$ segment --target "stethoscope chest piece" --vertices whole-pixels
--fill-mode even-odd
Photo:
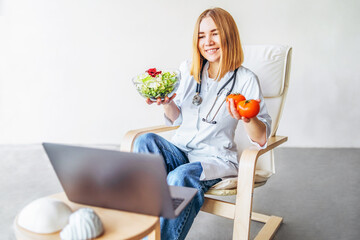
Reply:
[[[198,106],[202,103],[202,99],[200,95],[199,96],[199,92],[197,92],[194,96],[192,102],[194,105]]]

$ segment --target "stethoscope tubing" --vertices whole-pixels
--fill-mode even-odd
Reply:
[[[235,69],[233,74],[229,80],[221,87],[217,93],[217,95],[213,104],[205,118],[202,118],[202,121],[207,122],[212,124],[216,124],[218,122],[214,121],[214,120],[218,113],[220,109],[226,100],[226,97],[223,101],[213,117],[210,121],[207,121],[208,116],[209,116],[213,109],[221,93],[230,82],[231,81],[233,80],[232,85],[230,89],[226,94],[226,96],[230,95],[235,85],[236,79],[236,74],[238,69],[239,68]],[[202,77],[203,70],[205,63],[204,63],[201,70],[200,83],[197,83],[196,89],[196,93],[193,99],[193,104],[198,106],[199,105],[201,104],[202,100],[202,99],[200,96]],[[195,98],[196,100],[196,101],[194,100]]]
[[[219,96],[222,90],[228,85],[231,80],[233,80],[233,81],[232,85],[230,89],[227,93],[226,96],[228,96],[232,91],[235,85],[236,79],[236,74],[238,69],[239,68],[235,69],[233,74],[229,80],[221,87],[217,93],[217,96]],[[196,93],[197,95],[200,94],[201,90],[201,86],[202,78],[200,78],[200,83],[197,83],[196,88]],[[201,74],[202,76],[202,73]]]

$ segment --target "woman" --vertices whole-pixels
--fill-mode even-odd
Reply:
[[[193,38],[193,56],[191,62],[186,61],[180,65],[181,77],[180,85],[176,95],[163,100],[157,99],[156,103],[163,106],[167,125],[180,125],[170,142],[155,134],[150,133],[140,136],[134,143],[134,152],[144,152],[161,154],[164,158],[168,175],[167,180],[169,185],[193,187],[198,189],[198,193],[177,219],[161,219],[161,239],[185,239],[194,219],[204,202],[204,193],[223,178],[237,175],[238,161],[236,146],[233,140],[235,129],[239,120],[243,123],[250,141],[260,147],[266,147],[267,139],[270,133],[271,119],[267,112],[257,77],[249,70],[241,66],[243,59],[243,54],[238,31],[235,21],[228,12],[220,8],[213,8],[205,11],[200,15],[196,23]],[[228,92],[243,94],[248,99],[260,99],[260,113],[255,117],[250,119],[239,116],[233,101],[223,104]],[[147,99],[148,104],[154,103]]]

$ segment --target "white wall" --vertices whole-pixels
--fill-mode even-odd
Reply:
[[[358,57],[360,53],[359,2],[355,0],[321,0],[317,1],[273,0],[263,1],[151,0],[118,1],[114,0],[32,0],[0,0],[0,144],[17,144],[50,141],[74,143],[118,144],[127,130],[136,128],[162,124],[162,109],[157,106],[147,106],[132,86],[131,77],[149,67],[170,68],[178,67],[181,61],[191,56],[191,42],[193,27],[198,15],[208,7],[219,6],[229,11],[237,21],[243,44],[281,43],[293,46],[293,60],[289,93],[284,114],[278,133],[288,135],[290,140],[285,146],[298,147],[360,147],[360,118],[359,101],[360,79]]]

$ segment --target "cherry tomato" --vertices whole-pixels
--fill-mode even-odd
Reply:
[[[241,116],[248,118],[252,118],[256,116],[258,114],[260,110],[260,106],[259,101],[258,101],[251,99],[252,100],[248,100],[240,101],[237,106],[237,110]]]
[[[242,95],[238,93],[233,93],[235,94],[231,94],[227,96],[226,101],[226,102],[230,102],[229,101],[231,97],[234,101],[235,106],[237,106],[240,101],[246,100],[246,98]]]

